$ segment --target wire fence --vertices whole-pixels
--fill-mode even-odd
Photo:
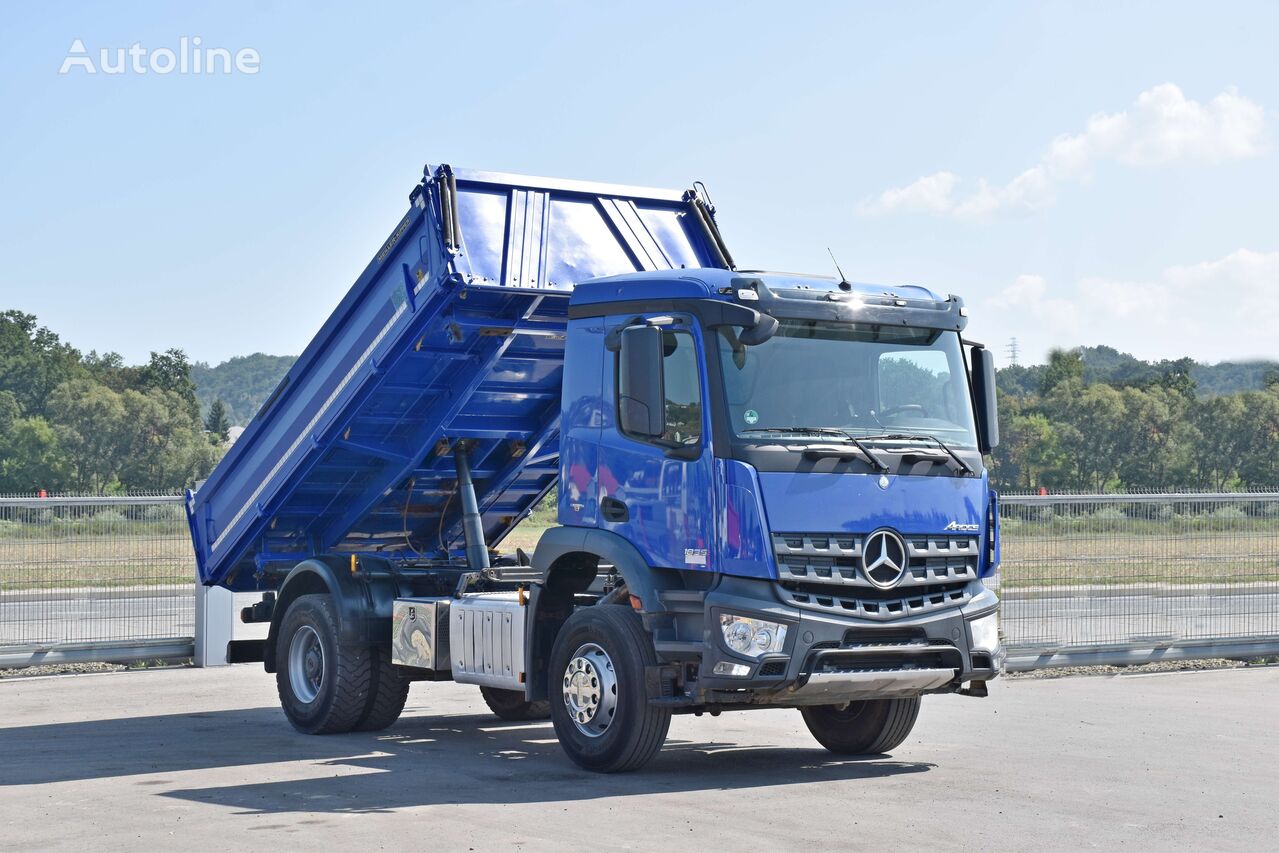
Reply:
[[[108,660],[146,658],[148,651],[181,650],[190,644],[194,631],[194,562],[181,496],[150,496],[116,497],[0,497],[0,665],[39,662],[46,659]]]
[[[1107,659],[1121,662],[1138,655],[1150,659],[1279,653],[1279,493],[1186,493],[1174,494],[1005,496],[1001,501],[1003,627],[1018,668]]]
[[[1279,493],[1006,496],[1001,500],[1003,628],[1013,670],[1086,663],[1120,663],[1213,656],[1248,657],[1279,654]],[[117,660],[188,655],[194,632],[194,561],[180,496],[141,495],[124,497],[0,497],[0,667],[52,659]]]

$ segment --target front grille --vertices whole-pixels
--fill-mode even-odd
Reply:
[[[961,605],[970,600],[969,583],[978,578],[979,542],[977,536],[903,536],[907,551],[907,568],[896,584],[886,591],[872,584],[862,571],[861,560],[864,536],[851,534],[782,534],[774,534],[774,547],[779,569],[779,584],[783,599],[797,606],[881,621],[885,621]]]

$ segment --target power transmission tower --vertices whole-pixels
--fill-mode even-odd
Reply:
[[[1016,337],[1011,337],[1006,347],[1006,352],[1011,366],[1018,366],[1019,352],[1019,344]]]

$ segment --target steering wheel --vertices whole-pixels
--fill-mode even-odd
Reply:
[[[889,417],[907,411],[917,412],[922,417],[929,417],[927,410],[921,404],[905,404],[887,409],[880,412],[880,416]]]

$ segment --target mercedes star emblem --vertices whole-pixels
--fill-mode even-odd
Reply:
[[[865,538],[861,559],[863,572],[868,580],[875,586],[882,589],[887,589],[895,586],[906,572],[908,562],[905,542],[897,533],[886,528],[875,531]]]

